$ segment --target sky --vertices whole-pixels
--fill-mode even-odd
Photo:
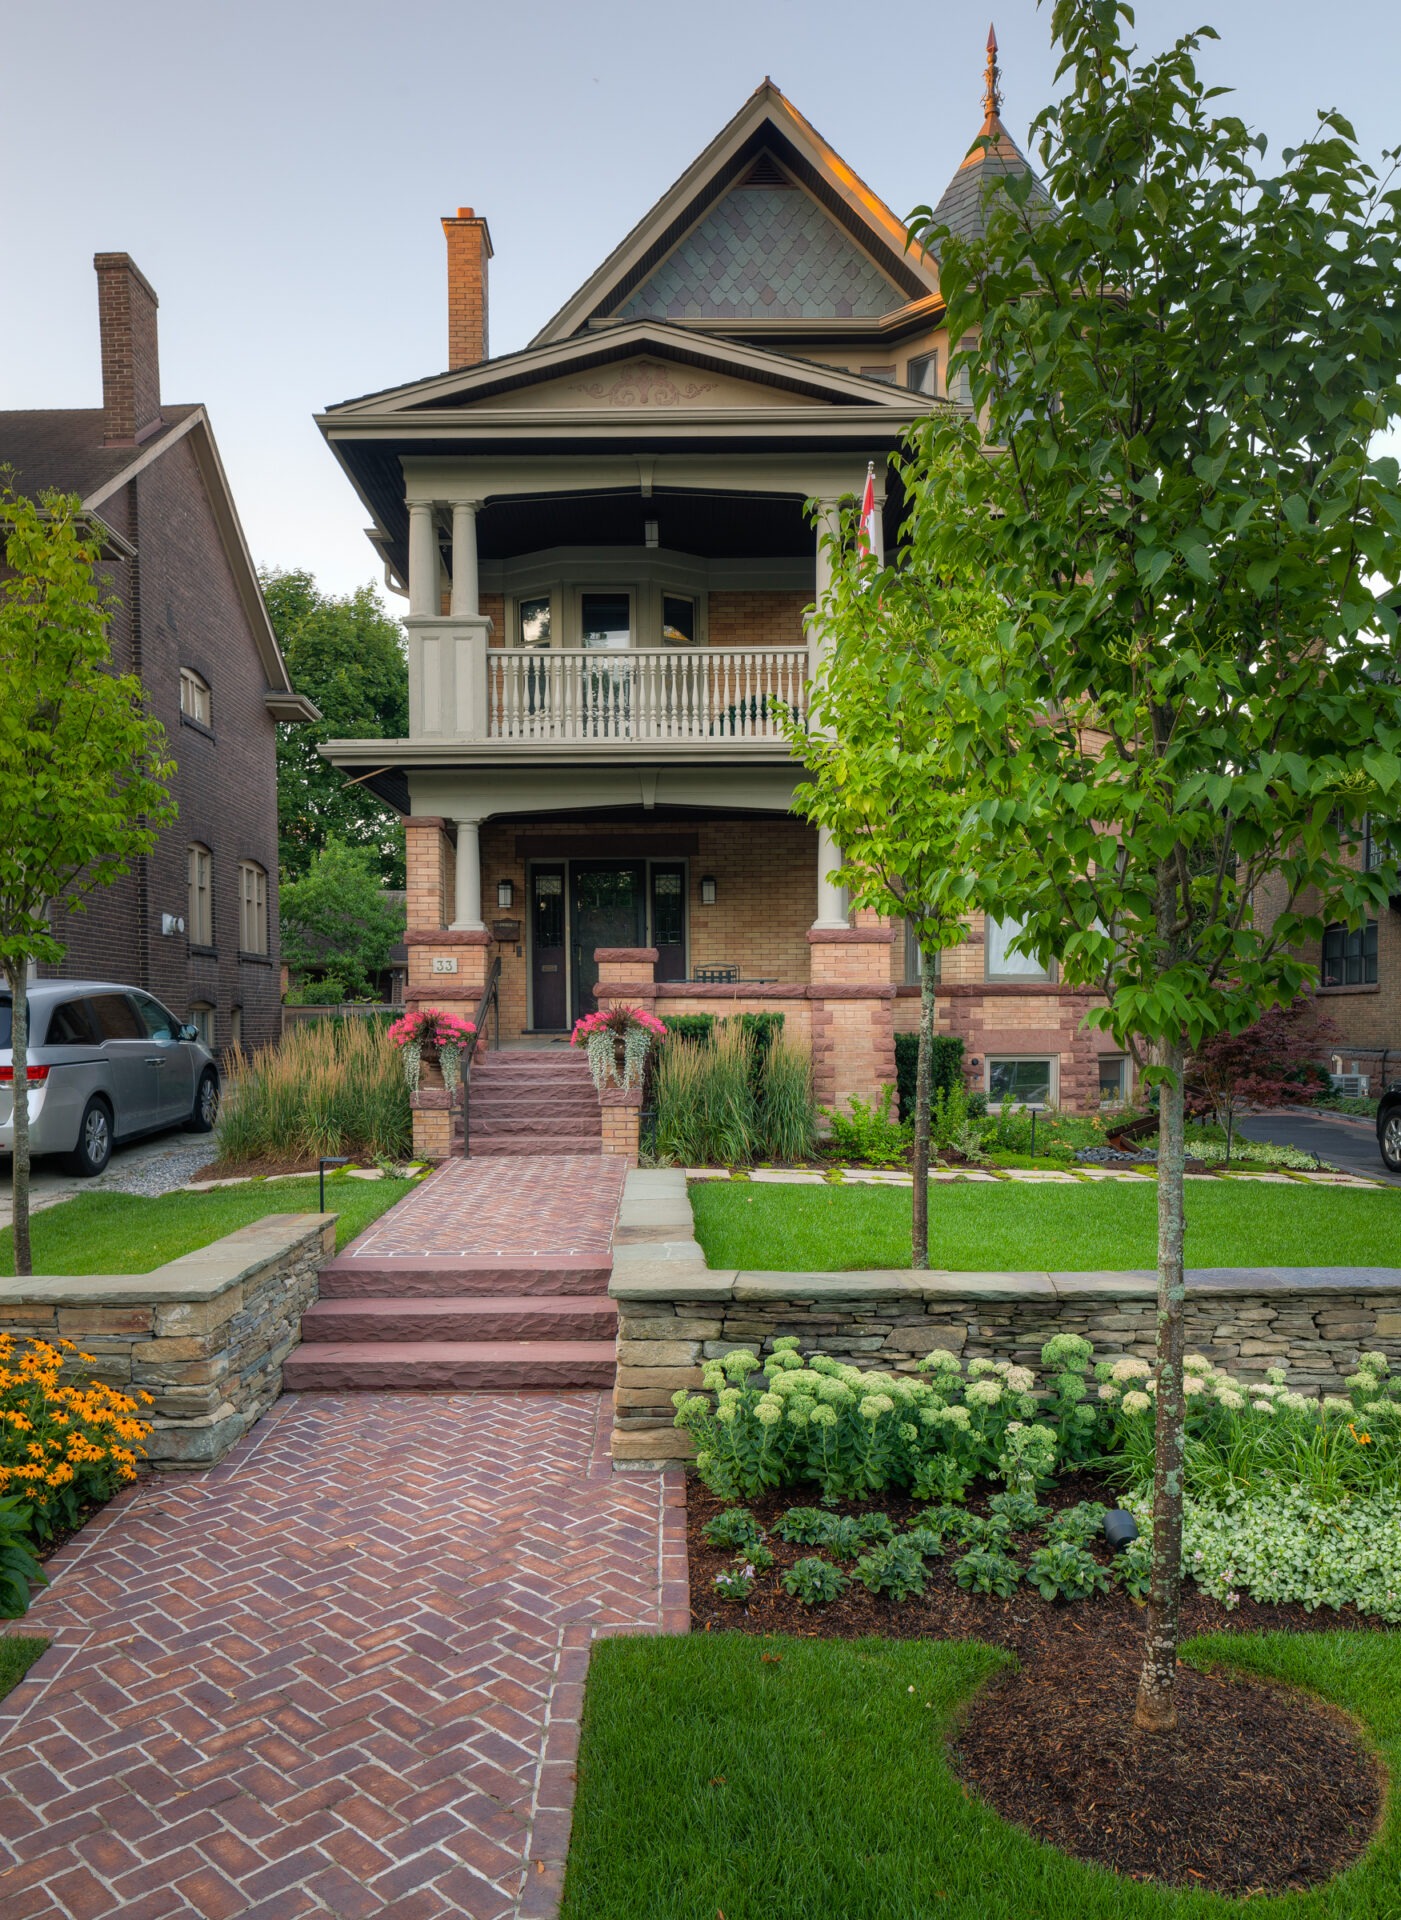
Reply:
[[[0,230],[0,408],[98,406],[101,394],[93,252],[128,251],[158,291],[163,398],[206,403],[256,561],[311,570],[325,589],[346,593],[380,572],[363,533],[365,514],[311,418],[324,405],[443,370],[447,357],[443,215],[470,204],[491,224],[490,341],[494,354],[523,347],[768,76],[899,215],[938,197],[979,129],[987,14],[937,0],[888,0],[877,9],[839,0],[511,0],[400,0],[127,0],[114,16],[108,0],[0,0],[0,148],[6,159]],[[1204,51],[1203,73],[1237,91],[1233,108],[1281,148],[1310,132],[1319,106],[1347,111],[1370,158],[1401,142],[1401,7],[1389,0],[1139,0],[1136,38],[1147,52],[1209,19],[1222,38]],[[991,0],[1002,54],[1005,122],[1017,140],[1053,89],[1048,0]]]

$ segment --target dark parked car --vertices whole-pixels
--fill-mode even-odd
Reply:
[[[150,994],[115,983],[42,981],[29,989],[29,1104],[32,1153],[64,1155],[71,1170],[83,1176],[97,1175],[108,1165],[114,1143],[179,1125],[197,1133],[211,1130],[217,1117],[220,1087],[217,1063],[194,1027],[180,1022]],[[13,1151],[13,1106],[12,1001],[6,991],[0,994],[0,1154]]]
[[[1383,1161],[1391,1171],[1401,1172],[1401,1081],[1387,1088],[1379,1101],[1377,1117],[1377,1134],[1379,1147]]]

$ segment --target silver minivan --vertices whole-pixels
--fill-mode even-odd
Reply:
[[[194,1132],[210,1132],[218,1113],[220,1087],[218,1065],[193,1026],[178,1021],[160,1002],[141,990],[109,982],[39,981],[29,986],[29,1105],[32,1154],[63,1154],[71,1171],[88,1178],[104,1171],[115,1143],[178,1125]],[[0,990],[0,1153],[12,1153],[14,1136],[11,996]]]

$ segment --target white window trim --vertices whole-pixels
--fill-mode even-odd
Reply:
[[[183,717],[207,728],[212,727],[212,691],[208,682],[195,669],[181,666],[179,673],[180,710]],[[187,689],[193,705],[186,705]]]
[[[212,887],[212,851],[202,843],[190,843],[187,849],[187,938],[190,945],[210,948],[214,943]]]
[[[268,956],[270,949],[267,902],[267,872],[262,866],[252,860],[241,860],[238,867],[239,931],[239,951],[260,957]],[[247,884],[251,878],[253,884],[251,898]],[[250,931],[256,935],[254,942],[247,939]]]
[[[1119,1091],[1117,1096],[1117,1104],[1125,1104],[1129,1100],[1132,1084],[1130,1056],[1126,1055],[1102,1054],[1097,1057],[1097,1076],[1102,1072],[1104,1064],[1112,1061],[1118,1065],[1120,1074]],[[1115,1099],[1104,1100],[1102,1082],[1099,1089],[1099,1105],[1110,1106],[1116,1104]]]
[[[1049,1066],[1047,1099],[1043,1102],[1012,1101],[1014,1110],[1031,1110],[1042,1111],[1059,1106],[1059,1055],[1023,1054],[999,1052],[985,1057],[984,1072],[984,1087],[990,1109],[994,1104],[1000,1107],[1000,1099],[995,1102],[991,1089],[992,1071],[994,1064],[1015,1064],[1023,1061],[1046,1062]]]
[[[994,926],[1011,930],[1003,941],[1004,951],[1021,932],[1023,924],[1013,919],[1001,920],[987,914],[983,924],[984,960],[984,976],[986,980],[1054,984],[1055,977],[1054,962],[1041,969],[1030,955],[1015,955],[1011,957],[1015,970],[995,970],[992,961],[991,930]]]

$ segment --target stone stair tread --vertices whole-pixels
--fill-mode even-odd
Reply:
[[[557,1341],[606,1339],[616,1333],[616,1305],[605,1295],[468,1294],[428,1296],[382,1296],[322,1299],[313,1303],[302,1316],[302,1338],[319,1344],[375,1342],[402,1345],[407,1343]]]
[[[442,1298],[521,1296],[568,1299],[606,1295],[611,1272],[611,1255],[565,1253],[448,1255],[424,1251],[416,1254],[335,1258],[322,1267],[319,1281],[322,1300]]]
[[[444,1341],[392,1343],[371,1342],[307,1343],[293,1349],[284,1364],[284,1383],[290,1391],[367,1388],[503,1391],[523,1387],[603,1387],[612,1384],[615,1370],[614,1341],[577,1341],[485,1342]]]

